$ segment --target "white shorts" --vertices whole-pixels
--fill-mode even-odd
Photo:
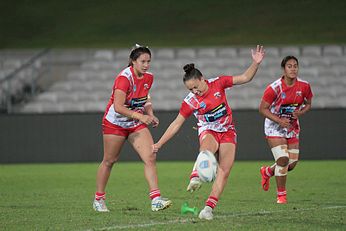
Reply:
[[[264,130],[266,137],[281,137],[289,139],[292,138],[299,138],[299,126],[298,129],[289,129],[281,127],[278,123],[272,121],[266,118],[265,120],[264,129]]]

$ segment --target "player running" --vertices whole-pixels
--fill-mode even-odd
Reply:
[[[271,166],[265,166],[261,167],[260,171],[262,179],[261,183],[263,190],[268,191],[271,176],[275,175],[277,186],[277,203],[282,204],[287,204],[286,191],[286,186],[287,172],[293,170],[298,161],[299,155],[299,136],[300,128],[298,118],[310,110],[313,95],[309,83],[299,78],[298,73],[299,67],[297,58],[293,56],[287,56],[282,60],[281,65],[283,72],[283,76],[269,85],[265,90],[259,109],[260,113],[265,117],[265,123],[264,128],[267,141],[276,162]]]
[[[151,206],[152,211],[158,211],[169,207],[173,203],[169,200],[162,198],[158,185],[156,166],[156,155],[152,149],[153,139],[147,126],[151,124],[155,127],[159,125],[159,121],[154,115],[149,95],[149,91],[153,82],[153,75],[147,71],[150,66],[151,56],[151,52],[147,47],[137,46],[131,51],[129,59],[129,66],[121,72],[115,79],[112,94],[108,103],[103,119],[103,133],[104,153],[103,160],[100,165],[97,173],[95,198],[93,204],[93,208],[99,212],[108,212],[105,202],[105,190],[113,165],[118,160],[121,148],[127,138],[144,162],[144,174],[149,186],[149,196],[152,201]]]
[[[213,184],[211,193],[205,203],[205,207],[199,214],[200,219],[212,220],[214,216],[212,212],[216,205],[220,196],[224,189],[234,161],[236,146],[236,132],[233,124],[232,113],[226,98],[225,89],[232,87],[234,85],[240,85],[251,81],[264,57],[264,51],[263,46],[257,46],[256,52],[252,50],[252,63],[248,69],[242,74],[237,76],[221,76],[211,79],[205,79],[201,72],[193,66],[195,64],[188,64],[183,67],[185,73],[183,80],[186,87],[190,92],[183,101],[178,116],[170,125],[157,143],[153,147],[155,153],[169,140],[177,133],[187,118],[194,114],[198,121],[198,130],[200,146],[199,152],[210,152],[214,154],[218,153],[219,167],[218,165],[217,176]],[[187,190],[192,192],[198,189],[201,185],[201,181],[196,170],[195,165],[190,177],[190,183]]]

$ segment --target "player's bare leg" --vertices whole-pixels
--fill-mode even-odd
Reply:
[[[129,141],[137,152],[141,158],[144,163],[144,174],[146,179],[148,183],[150,193],[149,194],[152,201],[152,211],[157,211],[165,209],[171,206],[172,202],[169,200],[161,197],[161,194],[158,185],[158,180],[156,166],[156,153],[152,152],[153,139],[150,132],[147,128],[145,128],[133,133],[129,137]]]
[[[219,162],[216,179],[215,180],[212,187],[212,190],[206,202],[206,205],[199,215],[199,219],[205,219],[209,220],[213,219],[212,210],[216,207],[218,200],[222,193],[227,183],[230,172],[234,162],[235,156],[236,145],[229,143],[221,143],[219,149]]]
[[[101,212],[107,212],[109,211],[106,206],[105,201],[106,197],[105,196],[105,190],[112,168],[114,164],[119,158],[120,152],[122,146],[125,141],[125,137],[114,135],[103,135],[104,151],[104,155],[103,160],[99,166],[97,173],[96,182],[96,189],[95,198],[93,203],[93,207],[96,211]]]
[[[218,149],[218,144],[215,140],[213,136],[210,134],[205,134],[201,139],[200,147],[199,152],[207,150],[213,153],[215,153]],[[191,193],[197,190],[201,187],[202,183],[198,176],[198,174],[196,168],[196,161],[193,168],[193,169],[190,175],[190,179],[189,184],[187,187],[187,191],[191,192]]]
[[[223,191],[227,183],[228,178],[232,167],[233,167],[235,156],[236,145],[232,143],[222,143],[221,145],[220,143],[219,154],[219,162],[216,179],[215,180],[212,187],[212,192],[211,190],[210,196],[215,196],[213,197],[219,198]]]
[[[292,143],[288,144],[289,161],[288,171],[292,171],[296,166],[298,162],[299,158],[299,142],[295,142],[297,143]]]
[[[193,167],[192,171],[190,175],[190,179],[189,183],[187,187],[187,191],[192,193],[193,192],[201,188],[202,184],[202,182],[199,177],[197,171],[196,167],[197,163],[195,160],[195,163]]]
[[[269,140],[268,138],[268,143],[271,148],[273,154],[276,161],[276,164],[274,170],[277,186],[277,203],[280,204],[285,204],[287,203],[286,192],[286,185],[287,175],[289,160],[289,155],[287,149],[287,142],[285,138],[270,138]]]

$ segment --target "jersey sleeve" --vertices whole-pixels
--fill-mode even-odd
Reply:
[[[276,93],[275,92],[272,88],[273,87],[268,86],[265,90],[263,95],[262,100],[270,104],[272,104],[274,101],[276,97]]]
[[[118,89],[123,91],[123,92],[127,93],[130,86],[129,80],[124,76],[118,76],[115,80],[115,84],[114,89]]]
[[[306,93],[305,97],[307,100],[311,100],[313,96],[313,95],[310,84],[308,84],[306,88]]]
[[[219,77],[221,85],[224,89],[229,88],[233,86],[233,76],[221,76]]]
[[[154,81],[154,76],[152,75],[150,75],[149,86],[149,88],[150,90],[153,85]]]
[[[180,114],[186,119],[187,118],[191,116],[193,112],[193,110],[184,100],[181,105],[181,107],[179,113]]]

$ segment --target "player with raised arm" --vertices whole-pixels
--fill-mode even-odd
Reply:
[[[234,161],[236,148],[236,132],[233,124],[232,113],[231,109],[228,104],[226,97],[225,89],[232,87],[234,85],[239,85],[247,83],[251,81],[255,75],[260,64],[264,57],[264,50],[262,46],[258,46],[254,52],[252,49],[252,63],[249,67],[243,74],[235,76],[221,76],[211,79],[205,79],[201,72],[195,68],[194,64],[188,64],[183,67],[185,73],[183,79],[185,86],[190,92],[183,101],[178,115],[174,121],[169,126],[158,142],[153,147],[155,153],[169,140],[177,133],[187,118],[194,114],[198,121],[198,132],[200,145],[199,152],[209,152],[213,154],[218,153],[219,164],[216,178],[213,184],[211,193],[205,203],[205,208],[199,213],[199,218],[209,220],[213,219],[213,211],[224,189]],[[194,191],[201,185],[201,181],[198,176],[195,165],[190,177],[189,191]]]
[[[271,166],[263,166],[260,170],[262,180],[261,182],[263,190],[268,191],[270,181],[270,177],[275,175],[277,186],[277,203],[282,204],[287,204],[286,191],[286,186],[287,172],[293,170],[298,162],[299,152],[299,138],[300,128],[298,118],[310,110],[313,96],[310,85],[308,82],[298,78],[298,72],[299,68],[298,59],[293,56],[287,56],[282,60],[281,65],[283,72],[283,76],[269,85],[265,90],[259,109],[260,113],[265,117],[265,123],[264,128],[267,141],[275,160],[275,164]]]
[[[130,54],[128,67],[121,71],[114,81],[113,90],[103,118],[103,137],[104,151],[103,160],[98,169],[96,181],[96,190],[93,208],[99,212],[108,212],[105,202],[105,190],[113,165],[118,161],[121,149],[127,138],[144,163],[144,174],[149,186],[149,196],[151,200],[151,207],[152,211],[158,211],[169,207],[172,203],[170,200],[162,198],[158,185],[156,166],[156,154],[152,149],[153,139],[147,126],[151,124],[155,127],[159,125],[159,121],[154,115],[149,95],[149,91],[153,82],[153,75],[148,70],[150,66],[151,56],[151,51],[146,47],[136,45]]]

